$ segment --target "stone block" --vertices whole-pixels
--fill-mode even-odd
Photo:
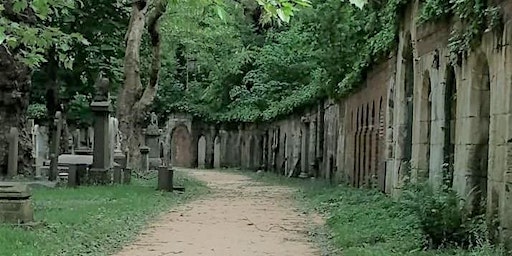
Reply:
[[[31,194],[29,189],[27,185],[17,184],[14,185],[10,184],[0,184],[0,223],[11,223],[15,224],[20,223],[27,223],[33,221],[33,211],[30,198]]]
[[[164,166],[160,166],[158,170],[158,184],[157,188],[158,190],[169,191],[173,191],[173,178],[174,170],[170,167]]]

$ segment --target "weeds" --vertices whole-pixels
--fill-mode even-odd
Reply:
[[[460,198],[451,190],[436,192],[420,185],[407,187],[404,191],[404,196],[397,200],[374,190],[352,188],[344,185],[333,186],[323,181],[289,179],[269,173],[248,173],[256,180],[273,184],[286,185],[296,187],[299,192],[297,197],[304,205],[306,209],[312,209],[323,214],[327,220],[327,226],[331,233],[330,240],[332,244],[341,250],[341,255],[348,256],[388,256],[392,255],[445,256],[451,255],[466,256],[496,256],[507,255],[501,250],[496,248],[489,243],[486,234],[485,218],[481,215],[474,216],[470,218],[465,209],[459,206]]]

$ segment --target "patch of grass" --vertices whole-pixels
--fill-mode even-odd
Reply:
[[[297,198],[307,210],[313,210],[323,214],[326,218],[326,223],[330,236],[329,243],[341,251],[341,256],[384,256],[397,255],[442,256],[454,255],[461,256],[494,256],[507,255],[503,252],[488,244],[484,244],[467,250],[459,248],[430,250],[425,249],[426,239],[420,227],[420,219],[411,209],[407,209],[404,205],[381,193],[373,190],[359,189],[341,185],[336,187],[324,181],[292,179],[270,173],[242,172],[257,181],[261,181],[268,184],[294,186],[298,189]]]
[[[156,179],[144,180],[132,180],[132,184],[128,185],[82,187],[75,189],[61,188],[53,189],[41,188],[33,189],[33,195],[32,200],[36,221],[44,223],[40,226],[29,229],[0,226],[0,255],[21,255],[25,256],[36,255],[107,255],[116,251],[135,237],[145,226],[148,221],[164,211],[170,208],[207,192],[205,185],[178,172],[175,172],[175,183],[186,187],[186,193],[182,194],[172,193],[167,193],[156,191]]]

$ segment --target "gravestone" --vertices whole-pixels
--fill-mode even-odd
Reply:
[[[206,166],[206,140],[204,136],[201,136],[198,142],[198,167],[201,168],[205,168]]]
[[[31,204],[31,194],[29,189],[27,185],[17,184],[0,183],[0,223],[9,223],[11,224],[28,223],[33,221],[33,210]]]
[[[140,167],[142,172],[148,172],[149,170],[149,156],[150,148],[146,146],[142,146],[141,148],[140,146],[141,160],[141,167]]]
[[[145,138],[146,146],[149,147],[149,170],[156,170],[162,163],[160,156],[160,146],[159,142],[160,132],[158,125],[157,115],[155,113],[151,113],[150,125],[146,129],[145,134]]]
[[[19,134],[18,129],[15,127],[11,127],[9,134],[9,141],[8,162],[8,169],[7,171],[8,177],[13,177],[17,175],[18,169],[18,154]]]
[[[60,111],[57,111],[55,115],[54,122],[56,128],[53,134],[53,138],[51,147],[50,148],[50,157],[49,180],[54,182],[57,178],[58,172],[58,157],[60,153],[60,137],[62,129],[62,115]]]
[[[173,178],[174,170],[170,167],[164,166],[160,166],[158,169],[158,184],[157,189],[160,190],[171,192],[173,191]]]
[[[90,106],[93,113],[94,127],[94,135],[93,158],[92,167],[89,172],[89,184],[105,184],[110,183],[111,179],[110,174],[111,167],[109,141],[110,143],[109,124],[111,108],[108,92],[109,81],[107,78],[103,78],[100,73],[95,85],[96,92],[94,99]]]

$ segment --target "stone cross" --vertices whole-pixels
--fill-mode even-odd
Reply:
[[[15,127],[11,127],[9,135],[9,141],[8,162],[8,168],[7,172],[9,177],[13,177],[17,175],[18,169],[18,154],[19,134],[18,129]]]
[[[57,178],[58,174],[58,157],[60,153],[59,148],[60,150],[60,139],[62,128],[62,115],[60,111],[57,111],[55,115],[54,122],[56,129],[55,131],[54,131],[52,144],[50,150],[50,161],[49,180],[54,182]]]

